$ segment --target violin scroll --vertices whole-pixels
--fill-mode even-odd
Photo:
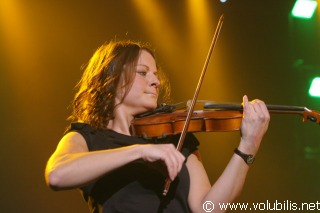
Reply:
[[[320,112],[315,110],[311,110],[307,108],[306,108],[304,112],[302,113],[303,119],[304,122],[309,121],[314,122],[320,125]]]

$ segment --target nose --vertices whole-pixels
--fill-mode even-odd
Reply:
[[[158,88],[160,84],[160,81],[156,73],[155,75],[154,72],[151,76],[150,83],[151,86]]]

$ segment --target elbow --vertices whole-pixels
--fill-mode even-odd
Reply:
[[[49,171],[47,170],[46,169],[45,175],[45,179],[47,186],[51,189],[55,191],[63,190],[64,189],[63,184],[63,178],[59,171],[53,169]]]

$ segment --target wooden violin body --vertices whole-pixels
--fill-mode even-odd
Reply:
[[[187,115],[187,111],[176,111],[171,113],[159,114],[143,118],[139,118],[132,121],[132,131],[134,135],[141,136],[145,138],[152,138],[157,137],[161,138],[170,135],[175,135],[180,133],[183,129],[186,119]],[[232,131],[239,130],[241,125],[242,117],[242,112],[238,111],[229,111],[227,114],[223,111],[199,111],[193,111],[188,130],[188,132],[201,132],[224,131]]]

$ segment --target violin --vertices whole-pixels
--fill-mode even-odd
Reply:
[[[239,104],[219,104],[211,102],[206,102],[203,110],[193,110],[187,132],[214,132],[235,131],[240,130],[243,114],[243,107]],[[187,110],[179,110],[173,111],[171,106],[166,105],[166,108],[170,108],[173,112],[167,112],[170,110],[159,110],[160,108],[156,109],[151,115],[148,115],[134,119],[131,124],[131,128],[133,135],[142,137],[146,139],[150,139],[155,138],[160,139],[172,135],[180,134],[182,131],[186,121],[187,114]],[[267,105],[267,108],[270,113],[287,114],[297,114],[302,116],[302,121],[305,122],[309,121],[314,122],[320,125],[320,111],[311,110],[306,107],[296,106],[272,105]]]

